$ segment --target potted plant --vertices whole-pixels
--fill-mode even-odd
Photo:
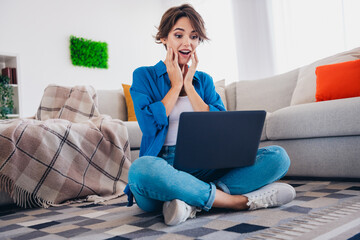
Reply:
[[[0,75],[0,119],[7,119],[8,117],[7,115],[12,113],[14,108],[13,95],[14,95],[12,86],[9,84],[10,80],[7,76]]]

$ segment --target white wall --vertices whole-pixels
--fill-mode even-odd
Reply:
[[[329,7],[310,11],[301,11],[296,6],[285,12],[283,7],[271,9],[275,3],[289,4],[287,0],[186,0],[102,0],[0,0],[0,22],[1,26],[0,41],[0,53],[18,54],[19,58],[21,87],[21,116],[30,116],[35,114],[45,87],[50,84],[55,84],[71,86],[89,84],[98,89],[121,89],[121,83],[131,83],[133,70],[139,66],[152,65],[165,58],[165,49],[154,42],[153,36],[164,12],[170,7],[188,2],[204,17],[208,34],[211,40],[199,46],[198,53],[200,62],[197,69],[211,74],[215,81],[225,78],[227,84],[239,80],[259,78],[290,70],[295,67],[299,67],[298,61],[306,65],[310,60],[301,58],[289,50],[289,42],[282,42],[271,32],[284,26],[285,37],[293,31],[305,37],[309,44],[305,47],[295,47],[306,43],[297,41],[294,49],[308,58],[320,57],[316,53],[326,56],[343,50],[337,45],[329,43],[326,51],[320,51],[328,41],[308,30],[316,27],[309,19],[307,28],[288,26],[289,21],[283,21],[282,16],[288,16],[294,21],[298,18],[301,23],[311,16],[324,22],[331,41],[341,42],[339,21],[346,30],[345,39],[346,49],[357,47],[360,37],[358,29],[359,16],[357,12],[358,0],[332,0],[330,6],[326,0],[316,0],[317,6],[327,5],[339,10],[338,1],[343,3],[344,18],[341,22],[338,15],[329,14]],[[73,66],[70,59],[69,42],[70,35],[107,42],[109,49],[109,69],[93,69]],[[266,8],[270,9],[273,15],[267,16]],[[307,0],[306,4],[314,5],[312,0]],[[325,36],[322,27],[319,36]],[[283,63],[284,67],[278,67]]]
[[[0,21],[1,25],[0,52],[10,53],[19,55],[21,90],[21,116],[25,117],[34,115],[41,100],[44,88],[50,84],[56,84],[68,86],[89,84],[98,89],[121,89],[121,83],[132,83],[132,71],[139,66],[153,65],[165,57],[165,50],[162,46],[155,43],[153,37],[162,15],[170,6],[178,5],[187,1],[149,0],[50,0],[0,0]],[[232,18],[230,0],[225,0],[221,5],[217,0],[199,1],[194,0],[189,2],[203,15],[211,41],[202,45],[198,50],[200,62],[198,69],[207,72],[214,77],[215,81],[225,78],[229,81],[237,80],[237,68]],[[73,66],[70,59],[69,42],[70,35],[108,43],[109,59],[109,69],[95,69]],[[220,12],[212,10],[217,8]]]
[[[131,83],[133,70],[137,67],[144,65],[154,65],[163,55],[163,47],[155,44],[152,36],[157,32],[155,26],[159,22],[162,14],[161,1],[154,0],[148,1],[108,0],[104,1],[88,0],[55,0],[51,1],[45,0],[0,0],[0,21],[1,27],[0,52],[17,53],[19,57],[22,99],[22,117],[30,116],[35,114],[45,87],[49,84],[56,84],[68,86],[90,84],[97,89],[121,89],[121,83]],[[109,68],[105,70],[79,67],[73,66],[70,59],[69,42],[70,35],[87,38],[96,41],[103,41],[108,43],[109,59]]]

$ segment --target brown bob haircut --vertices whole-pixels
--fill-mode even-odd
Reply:
[[[156,43],[162,43],[161,40],[163,38],[167,38],[171,30],[176,23],[179,18],[183,17],[187,17],[190,21],[194,30],[198,33],[199,37],[199,41],[202,42],[210,39],[206,36],[206,32],[203,19],[200,15],[191,5],[187,4],[182,5],[177,7],[173,7],[167,10],[163,15],[158,28],[158,32],[155,37]]]

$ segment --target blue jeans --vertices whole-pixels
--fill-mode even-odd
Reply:
[[[138,206],[145,211],[149,212],[154,211],[160,211],[164,201],[170,201],[174,199],[179,199],[190,205],[198,207],[207,211],[211,208],[215,198],[216,187],[229,194],[234,195],[241,195],[255,190],[280,179],[285,175],[289,168],[290,164],[290,160],[285,150],[278,146],[271,146],[259,149],[256,156],[255,164],[247,167],[228,169],[219,169],[211,170],[207,169],[188,171],[179,171],[172,166],[173,164],[175,152],[175,146],[164,146],[159,154],[159,157],[147,156],[140,157],[133,162],[130,168],[128,177],[130,189],[134,196]]]

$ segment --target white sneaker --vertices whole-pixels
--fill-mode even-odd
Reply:
[[[296,191],[291,185],[284,183],[272,183],[261,188],[257,190],[243,195],[248,198],[248,202],[249,210],[254,210],[262,208],[275,207],[280,206],[286,204],[290,202],[294,199],[296,195]]]
[[[175,200],[165,202],[163,205],[163,214],[165,222],[165,224],[170,225],[177,225],[181,223],[186,221],[189,218],[195,218],[196,214],[196,212],[200,212],[201,210],[193,206],[191,206],[182,201],[178,199],[173,199]]]

